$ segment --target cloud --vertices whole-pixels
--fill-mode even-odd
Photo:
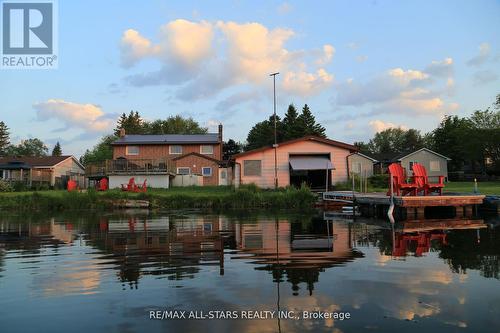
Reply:
[[[205,22],[193,22],[185,20],[175,20],[162,26],[159,41],[155,43],[131,29],[125,31],[121,43],[122,66],[129,68],[144,59],[151,58],[159,60],[162,66],[153,72],[131,74],[124,79],[127,83],[136,86],[159,85],[176,85],[177,89],[174,94],[177,99],[190,100],[214,96],[230,86],[246,85],[257,89],[269,83],[269,73],[279,71],[283,80],[278,79],[277,83],[284,93],[308,96],[318,93],[333,83],[333,74],[329,73],[325,66],[332,61],[336,50],[331,44],[326,44],[319,48],[307,50],[290,50],[284,45],[295,36],[294,30],[281,28],[270,29],[257,22],[241,23],[229,21]]]
[[[293,8],[289,3],[285,2],[283,2],[283,3],[279,5],[277,9],[278,13],[278,14],[283,15],[288,14]]]
[[[490,55],[491,48],[489,44],[485,42],[485,43],[480,44],[479,49],[479,54],[467,61],[467,65],[472,66],[479,66],[483,64],[489,59]]]
[[[50,99],[45,102],[36,103],[32,106],[36,110],[37,118],[38,120],[43,121],[51,119],[56,119],[61,121],[69,128],[80,128],[94,132],[101,132],[108,131],[114,125],[114,119],[104,113],[100,107],[93,104],[81,104],[70,102],[60,99]]]
[[[432,61],[431,64],[425,67],[424,72],[435,76],[442,77],[449,77],[453,76],[454,72],[453,63],[453,59],[449,57],[441,61]]]
[[[482,71],[475,72],[473,76],[473,80],[475,85],[483,85],[492,82],[496,81],[498,79],[498,75],[494,72],[490,70],[482,70]]]
[[[302,96],[308,96],[316,93],[322,90],[333,82],[333,75],[329,74],[327,71],[321,68],[315,73],[309,73],[304,71],[298,72],[287,72],[284,77],[283,82],[283,89],[288,92],[294,94]]]
[[[336,50],[335,49],[332,45],[328,44],[327,44],[323,46],[323,56],[317,60],[316,59],[316,64],[322,66],[331,62],[331,60],[332,60]]]
[[[408,130],[408,127],[403,125],[397,125],[393,123],[389,122],[385,122],[381,120],[374,120],[369,122],[369,126],[372,128],[375,133],[381,132],[387,129],[392,128],[400,128],[404,130]]]
[[[453,58],[446,58],[440,61],[433,61],[422,70],[395,68],[386,71],[363,82],[359,82],[353,79],[349,79],[336,85],[338,91],[336,102],[338,106],[368,106],[372,110],[363,112],[362,116],[371,116],[380,114],[395,113],[405,114],[410,116],[421,115],[433,115],[440,116],[445,113],[455,112],[459,104],[445,101],[443,95],[450,96],[453,92],[454,87],[453,72]],[[362,115],[344,115],[336,117],[341,120],[349,120]]]
[[[367,55],[359,55],[361,56],[357,56],[356,59],[357,62],[362,63],[367,61],[368,57]]]
[[[215,107],[215,110],[223,112],[230,111],[236,106],[247,102],[251,102],[257,99],[259,99],[260,95],[257,91],[244,91],[233,94],[226,98],[218,102]]]

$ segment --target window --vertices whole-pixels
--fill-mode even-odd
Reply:
[[[410,161],[409,164],[409,169],[412,170],[413,170],[413,165],[419,163],[416,161]]]
[[[139,155],[139,146],[126,146],[126,155]]]
[[[203,167],[202,170],[202,175],[205,176],[212,176],[212,168],[210,167]]]
[[[430,171],[438,171],[436,172],[440,171],[440,162],[438,161],[430,161]]]
[[[261,160],[244,160],[243,163],[244,172],[244,176],[261,176]]]
[[[203,154],[213,154],[214,152],[214,147],[211,145],[201,145],[200,148],[200,153]]]
[[[190,173],[190,168],[188,167],[181,167],[177,168],[177,174],[184,175],[189,175]]]
[[[169,150],[170,154],[182,154],[182,146],[180,145],[171,145],[170,147],[169,145]]]

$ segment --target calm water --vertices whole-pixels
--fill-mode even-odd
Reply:
[[[430,222],[424,225],[399,224],[394,228],[383,222],[369,221],[325,220],[324,216],[220,215],[190,213],[136,214],[39,217],[0,217],[0,332],[154,332],[158,331],[251,332],[300,332],[304,331],[347,332],[464,332],[500,332],[500,227],[494,228],[482,222]],[[152,320],[149,313],[156,310],[202,311],[206,315],[211,311],[231,311],[240,317],[244,311],[292,311],[299,317],[304,310],[350,313],[351,319],[277,319]]]

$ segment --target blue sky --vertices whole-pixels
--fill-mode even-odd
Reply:
[[[377,131],[390,127],[416,128],[425,132],[435,127],[445,114],[466,115],[489,106],[500,91],[500,1],[325,1],[321,2],[269,1],[203,1],[77,1],[59,0],[59,67],[55,70],[0,70],[0,119],[8,123],[14,143],[24,138],[39,137],[51,146],[60,140],[65,153],[79,155],[87,148],[92,147],[103,134],[111,132],[118,114],[136,109],[148,120],[179,114],[189,116],[213,130],[219,121],[225,125],[225,137],[242,141],[253,124],[266,118],[272,113],[272,81],[268,74],[278,70],[281,74],[277,77],[278,113],[283,115],[289,102],[301,107],[305,102],[326,128],[330,138],[347,142],[369,139]]]

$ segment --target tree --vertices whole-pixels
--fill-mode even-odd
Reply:
[[[31,139],[23,140],[17,145],[9,145],[6,149],[5,154],[9,156],[30,156],[35,157],[46,156],[48,152],[48,148],[40,139],[36,138]]]
[[[379,132],[375,134],[374,138],[369,141],[368,146],[371,153],[378,154],[395,154],[400,153],[406,150],[404,145],[405,143],[405,131],[400,128],[390,128],[383,131]]]
[[[283,140],[285,141],[301,137],[303,136],[303,128],[301,127],[301,123],[298,118],[299,116],[297,111],[294,105],[290,104],[283,120]]]
[[[326,137],[325,132],[325,128],[321,125],[317,123],[314,116],[311,112],[307,104],[305,104],[300,115],[297,120],[300,128],[302,129],[302,136],[310,135],[314,135],[322,137]]]
[[[362,153],[371,153],[370,148],[369,144],[368,144],[364,142],[360,141],[358,142],[354,142],[353,145]]]
[[[424,147],[424,140],[419,130],[413,129],[409,129],[404,133],[403,137],[403,141],[401,149],[401,152],[406,151],[414,151],[420,149]]]
[[[3,153],[10,143],[10,136],[9,129],[6,124],[2,121],[0,121],[0,156]]]
[[[57,142],[52,151],[52,156],[60,156],[62,155],[62,151],[61,146],[59,142]]]
[[[208,128],[199,126],[201,125],[191,117],[185,118],[179,115],[175,116],[171,116],[164,120],[159,119],[151,122],[144,122],[142,132],[145,134],[204,134],[208,132]]]
[[[84,154],[80,158],[80,162],[84,165],[95,163],[103,162],[108,159],[113,159],[113,152],[111,144],[118,138],[113,135],[107,135],[101,138],[100,142],[96,145],[90,150],[87,149]]]
[[[227,140],[229,141],[223,143],[223,160],[228,160],[230,159],[232,155],[240,153],[242,150],[242,144],[238,143],[232,139]]]
[[[249,150],[257,148],[274,144],[274,115],[271,115],[268,120],[265,120],[254,125],[248,134],[247,139],[247,143],[244,150]],[[282,143],[283,137],[283,125],[279,116],[276,116],[276,125],[277,141]]]
[[[118,137],[120,133],[120,129],[125,129],[126,134],[143,134],[143,128],[144,122],[140,114],[136,111],[131,111],[127,116],[124,112],[118,120],[117,125],[113,133]]]
[[[434,150],[450,158],[449,166],[450,171],[458,171],[462,170],[465,162],[470,154],[470,146],[467,141],[471,139],[468,135],[470,133],[471,125],[470,121],[465,118],[460,118],[457,116],[446,116],[439,125],[433,132]]]

